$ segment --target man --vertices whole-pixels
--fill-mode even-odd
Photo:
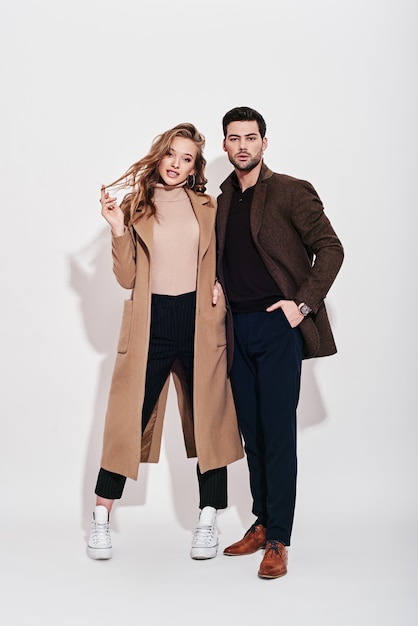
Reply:
[[[296,409],[298,404],[302,359],[333,354],[336,350],[324,303],[324,299],[342,264],[343,248],[324,212],[320,199],[310,183],[270,171],[263,161],[263,154],[267,147],[265,120],[256,110],[246,107],[231,109],[223,118],[223,148],[235,169],[221,186],[217,212],[218,262],[218,277],[228,300],[233,322],[233,357],[230,375],[240,428],[243,436],[248,464],[255,522],[241,540],[225,549],[225,555],[246,555],[266,547],[258,573],[261,578],[277,578],[287,573],[287,547],[290,543],[295,504],[297,463],[296,452]]]

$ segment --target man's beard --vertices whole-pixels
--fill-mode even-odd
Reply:
[[[263,153],[261,149],[254,157],[245,163],[241,163],[240,161],[236,160],[231,156],[229,159],[231,163],[237,170],[242,171],[250,171],[256,167],[260,163],[261,159],[262,161]]]

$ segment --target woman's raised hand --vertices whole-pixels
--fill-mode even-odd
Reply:
[[[102,184],[100,202],[102,207],[101,214],[110,225],[113,236],[119,236],[123,235],[125,231],[124,220],[124,214],[117,202],[117,197],[110,197],[104,185]]]

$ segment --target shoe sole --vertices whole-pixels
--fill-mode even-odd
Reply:
[[[94,560],[108,560],[112,558],[112,549],[110,548],[101,548],[103,549],[96,548],[96,549],[89,546],[88,545],[87,552],[87,553],[90,558]]]
[[[283,573],[276,575],[266,575],[258,573],[258,577],[262,579],[274,579],[282,577],[286,575],[287,573],[288,572],[283,572]]]
[[[195,548],[191,550],[190,557],[194,560],[206,560],[211,559],[216,557],[218,552],[217,547],[215,548],[211,548],[210,550],[202,548]]]
[[[224,551],[223,554],[227,556],[245,556],[249,555],[254,554],[260,550],[264,548],[262,547],[250,552],[236,553],[235,553]]]

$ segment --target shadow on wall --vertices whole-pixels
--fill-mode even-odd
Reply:
[[[111,247],[109,230],[106,226],[91,243],[69,259],[70,273],[70,285],[79,298],[80,310],[87,338],[92,348],[103,356],[98,373],[95,403],[86,453],[82,497],[82,526],[88,534],[91,512],[94,505],[94,491],[100,460],[104,421],[110,384],[116,353],[116,349],[122,312],[123,301],[129,297],[129,292],[118,285],[112,271]],[[191,529],[196,519],[198,496],[195,459],[186,459],[185,450],[176,403],[175,392],[171,387],[164,428],[162,453],[166,452],[172,484],[173,506],[181,527]],[[298,415],[298,424],[300,429],[314,426],[324,420],[326,415],[314,374],[315,361],[304,361],[301,394]],[[246,460],[231,464],[228,471],[229,506],[235,506],[244,529],[253,522]],[[141,464],[138,482],[128,480],[121,500],[116,506],[145,505],[146,499],[148,464]],[[208,193],[217,196],[219,185],[232,169],[226,158],[220,158],[207,165]],[[113,517],[116,531],[117,516]]]
[[[207,163],[206,170],[206,178],[208,179],[207,188],[207,192],[215,197],[219,196],[220,190],[219,185],[228,177],[232,170],[232,167],[226,156],[216,158],[212,161]]]
[[[129,297],[129,292],[119,286],[112,272],[111,247],[109,230],[106,226],[93,241],[78,253],[69,258],[70,284],[79,299],[80,310],[87,338],[93,349],[102,356],[97,378],[97,387],[92,420],[86,453],[82,494],[82,524],[87,534],[89,530],[91,515],[95,500],[94,490],[100,463],[104,421],[112,372],[116,355],[116,349],[122,313],[123,301]],[[134,494],[126,487],[123,498],[123,505],[144,504],[146,499],[146,484],[147,470],[145,464],[141,469],[138,487]],[[118,516],[114,516],[113,526],[115,527]]]

